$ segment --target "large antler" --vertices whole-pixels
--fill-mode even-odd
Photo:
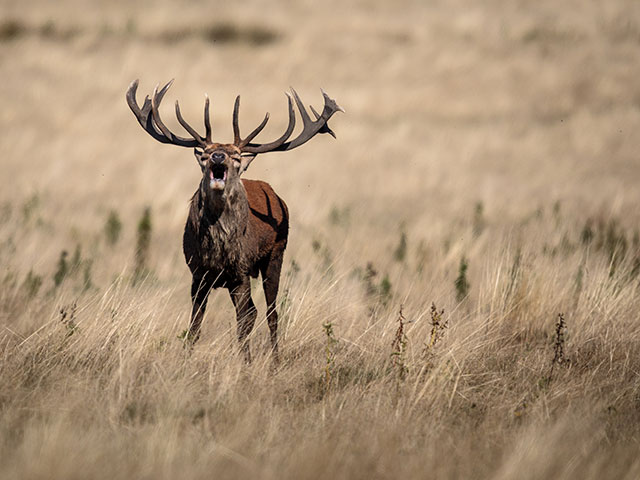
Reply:
[[[289,123],[287,128],[281,137],[272,142],[264,144],[250,143],[265,127],[269,118],[268,112],[263,121],[244,139],[240,138],[239,121],[239,114],[240,96],[236,98],[233,114],[234,143],[242,152],[256,155],[261,153],[291,150],[305,143],[319,133],[328,133],[335,138],[335,134],[329,127],[327,122],[336,111],[345,112],[340,106],[323,91],[324,103],[322,114],[318,114],[312,106],[309,106],[316,119],[312,121],[300,98],[295,90],[291,88],[292,95],[287,92],[288,101]],[[204,120],[206,136],[202,137],[182,117],[178,101],[175,104],[176,116],[180,124],[192,137],[191,139],[179,136],[171,132],[162,121],[159,112],[159,106],[165,94],[172,84],[173,79],[160,89],[156,85],[151,99],[146,95],[142,108],[137,104],[136,95],[138,84],[137,78],[130,85],[126,94],[128,104],[141,126],[155,139],[162,143],[167,143],[187,147],[204,147],[212,143],[209,110],[210,101],[207,95],[204,108]],[[288,141],[295,127],[295,115],[293,107],[294,99],[303,122],[303,130],[295,139]]]
[[[274,151],[284,151],[293,149],[303,144],[319,133],[328,133],[335,138],[335,134],[329,127],[327,123],[331,116],[338,111],[345,113],[340,106],[323,91],[322,92],[325,101],[323,111],[320,116],[311,105],[311,109],[317,120],[312,121],[296,91],[292,87],[291,90],[303,122],[303,130],[293,141],[287,141],[295,126],[295,116],[292,103],[292,96],[288,93],[289,124],[285,132],[279,139],[267,144],[260,144],[250,143],[264,128],[269,118],[268,112],[261,124],[248,135],[245,139],[241,139],[239,131],[238,119],[240,96],[236,98],[233,115],[234,144],[239,147],[242,152],[256,154]]]
[[[155,88],[151,99],[146,95],[142,108],[139,107],[136,100],[136,94],[139,81],[136,79],[130,85],[126,94],[127,103],[141,125],[153,138],[162,143],[167,143],[185,147],[195,147],[199,146],[204,147],[207,143],[211,143],[211,127],[209,115],[209,98],[206,96],[204,111],[204,118],[206,133],[206,137],[201,137],[184,119],[181,114],[178,102],[177,100],[175,106],[177,119],[185,129],[193,138],[192,139],[181,137],[171,132],[162,121],[159,114],[158,108],[165,94],[174,81],[172,80],[165,85],[159,90],[157,85]]]

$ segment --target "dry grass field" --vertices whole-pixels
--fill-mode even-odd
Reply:
[[[640,3],[632,1],[419,0],[180,2],[0,0],[0,407],[0,479],[390,478],[495,479],[640,479],[640,52]],[[124,92],[134,78],[140,78],[139,99],[159,82],[176,79],[163,108],[165,122],[179,132],[170,104],[179,98],[185,117],[201,130],[204,92],[212,98],[214,139],[230,142],[233,98],[242,94],[241,126],[248,131],[270,110],[272,121],[260,139],[275,139],[287,123],[284,90],[293,84],[307,103],[322,106],[321,86],[347,110],[330,121],[338,140],[323,134],[294,152],[260,155],[245,176],[267,180],[290,207],[291,229],[279,300],[282,363],[271,366],[263,291],[253,285],[260,316],[251,337],[254,362],[245,366],[236,341],[234,312],[225,291],[212,293],[200,341],[191,352],[179,338],[188,325],[190,276],[180,248],[188,204],[201,173],[190,150],[156,143],[140,128],[125,103]]]

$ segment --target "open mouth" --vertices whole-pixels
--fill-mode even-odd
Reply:
[[[222,165],[213,165],[209,171],[210,188],[216,190],[224,190],[227,177],[227,170],[226,166]]]

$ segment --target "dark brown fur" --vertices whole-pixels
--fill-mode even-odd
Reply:
[[[246,359],[251,360],[247,338],[254,325],[257,313],[251,297],[250,277],[256,278],[260,272],[267,303],[267,316],[273,352],[276,357],[278,353],[276,300],[279,286],[280,272],[288,235],[288,209],[284,202],[266,182],[241,179],[231,171],[224,193],[212,192],[209,187],[207,174],[209,167],[205,162],[203,180],[192,198],[183,239],[183,247],[185,258],[193,276],[191,293],[193,304],[189,336],[193,342],[198,339],[209,292],[213,288],[227,288],[236,309],[239,340],[245,353]],[[211,152],[224,150],[220,144]]]

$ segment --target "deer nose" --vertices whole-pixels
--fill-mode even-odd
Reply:
[[[215,152],[211,154],[211,161],[214,163],[222,163],[225,159],[225,153]]]

